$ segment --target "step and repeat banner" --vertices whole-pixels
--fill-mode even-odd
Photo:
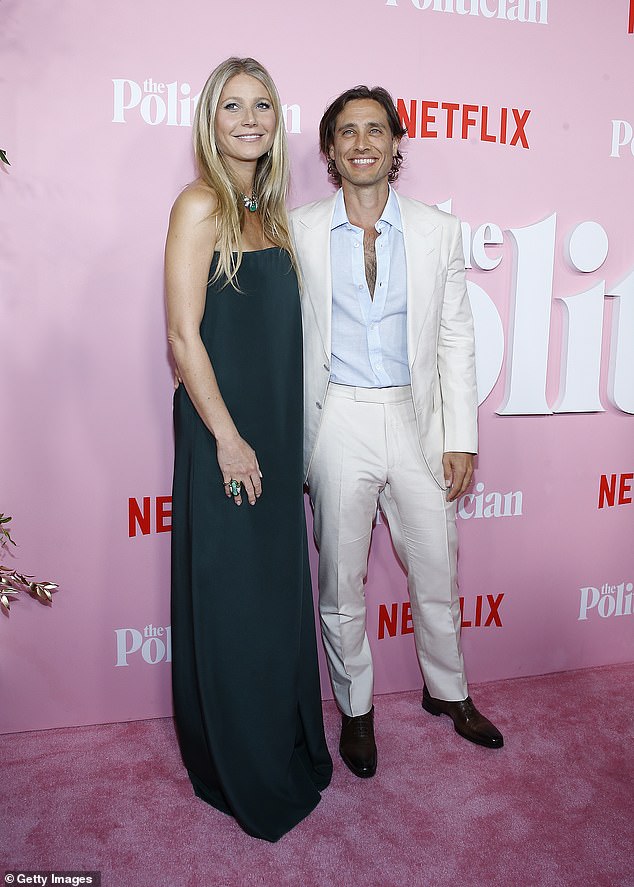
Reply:
[[[463,646],[471,683],[634,660],[634,131],[634,2],[580,4],[574,0],[332,0],[300,5],[279,0],[162,4],[141,0],[96,4],[70,0],[4,0],[0,6],[0,143],[12,166],[0,165],[0,288],[2,403],[0,511],[10,515],[17,547],[2,551],[1,563],[60,584],[51,608],[25,597],[0,616],[0,732],[163,716],[171,714],[169,583],[172,375],[166,341],[162,257],[169,210],[178,192],[194,177],[190,127],[198,94],[211,69],[229,55],[254,55],[270,69],[282,97],[292,160],[291,207],[332,193],[318,149],[317,126],[326,104],[345,88],[361,83],[389,88],[408,132],[399,191],[448,210],[461,217],[469,291],[476,324],[481,446],[474,486],[458,503]],[[405,580],[379,514],[371,548],[366,594],[378,693],[421,687]],[[249,360],[249,343],[236,345]]]

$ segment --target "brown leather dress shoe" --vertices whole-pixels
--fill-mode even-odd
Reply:
[[[375,774],[377,765],[377,752],[374,735],[373,722],[374,706],[368,713],[360,716],[352,717],[342,714],[342,725],[339,748],[340,754],[347,767],[357,776],[363,778],[371,777]]]
[[[453,721],[456,732],[467,740],[489,748],[503,748],[503,736],[499,731],[489,720],[479,713],[469,695],[465,700],[454,702],[435,699],[428,692],[424,685],[422,704],[423,709],[433,715],[438,716],[443,713],[449,716]]]

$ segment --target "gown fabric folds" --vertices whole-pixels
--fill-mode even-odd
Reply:
[[[303,396],[301,316],[297,280],[287,252],[274,248],[244,253],[239,273],[239,289],[210,282],[200,331],[225,402],[239,433],[255,450],[263,477],[263,494],[254,507],[245,500],[239,508],[225,494],[214,439],[198,415],[182,384],[174,395],[175,452],[172,530],[172,625],[174,706],[182,756],[197,796],[236,819],[247,833],[273,842],[302,820],[318,803],[333,771],[324,736],[303,496],[302,459]],[[218,261],[215,253],[210,278]]]

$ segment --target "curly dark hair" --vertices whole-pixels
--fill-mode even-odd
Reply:
[[[322,117],[319,127],[320,150],[328,162],[328,174],[335,185],[341,186],[341,177],[335,165],[329,157],[329,149],[333,145],[337,118],[348,102],[361,99],[368,99],[378,102],[386,112],[392,136],[400,140],[408,132],[402,125],[392,97],[388,91],[381,87],[370,88],[364,85],[360,85],[347,90],[337,97],[328,107]],[[404,158],[398,148],[387,180],[391,183],[397,180],[400,168]]]

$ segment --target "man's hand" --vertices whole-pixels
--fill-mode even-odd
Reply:
[[[448,491],[446,499],[451,502],[464,493],[467,489],[471,481],[473,473],[473,461],[474,457],[472,453],[446,452],[443,456],[443,464],[445,483]]]

